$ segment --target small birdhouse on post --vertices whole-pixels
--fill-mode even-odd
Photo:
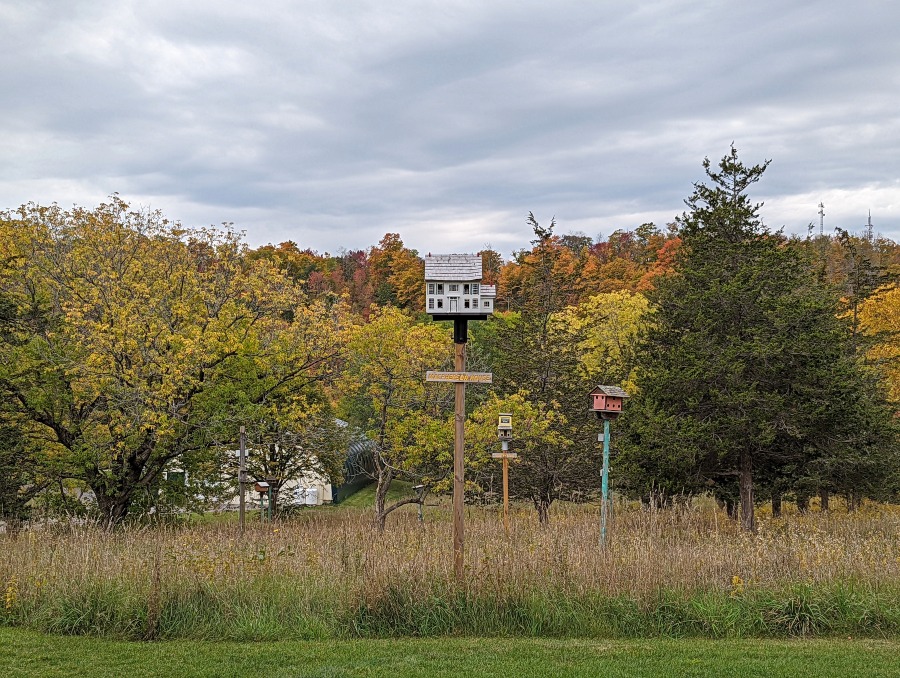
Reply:
[[[591,409],[595,412],[597,417],[601,419],[611,420],[616,418],[621,414],[623,409],[624,399],[630,397],[628,393],[617,386],[599,385],[590,393],[591,399]]]
[[[498,421],[498,438],[501,440],[510,440],[512,437],[512,415],[500,413]]]
[[[500,439],[502,447],[502,452],[492,454],[493,458],[502,460],[503,483],[503,511],[504,527],[508,537],[509,532],[509,460],[517,458],[517,454],[513,452],[509,452],[509,447],[512,436],[512,415],[507,413],[500,413],[498,419],[498,438]]]

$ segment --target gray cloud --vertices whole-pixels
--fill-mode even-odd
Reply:
[[[870,208],[878,231],[900,240],[900,48],[893,35],[900,13],[888,3],[670,2],[640,3],[439,2],[174,2],[101,1],[24,3],[0,0],[0,36],[6,46],[6,66],[0,73],[0,207],[30,201],[93,205],[112,192],[193,225],[234,221],[253,245],[290,239],[322,251],[366,247],[391,230],[420,251],[475,250],[488,242],[507,253],[528,243],[524,213],[557,217],[562,232],[608,233],[650,220],[665,224],[680,212],[705,155],[717,160],[733,140],[746,162],[775,161],[757,188],[767,224],[803,233],[824,200],[827,226],[860,229]]]

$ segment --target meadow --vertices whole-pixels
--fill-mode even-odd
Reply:
[[[285,640],[461,636],[589,638],[705,637],[717,638],[821,636],[896,638],[900,633],[900,510],[867,503],[859,511],[791,512],[777,519],[762,511],[757,534],[744,534],[710,502],[697,502],[686,508],[651,511],[627,504],[617,504],[606,548],[600,548],[597,506],[555,505],[550,526],[541,529],[530,507],[513,507],[510,535],[505,534],[496,508],[468,507],[466,519],[466,581],[454,581],[448,512],[444,505],[427,508],[421,524],[414,509],[392,513],[383,535],[373,531],[371,510],[351,506],[316,508],[268,525],[252,519],[243,535],[233,521],[203,521],[182,525],[124,528],[108,532],[92,527],[53,526],[0,536],[0,624],[56,634],[82,634],[117,639]]]

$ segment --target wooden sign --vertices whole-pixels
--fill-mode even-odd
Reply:
[[[448,372],[426,371],[426,382],[472,383],[484,383],[488,384],[492,383],[492,373],[472,372]]]
[[[518,457],[517,453],[513,452],[502,452],[496,453],[492,453],[492,458],[499,459],[514,459]]]

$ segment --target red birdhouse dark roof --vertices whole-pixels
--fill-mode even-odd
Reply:
[[[621,388],[616,386],[602,385],[598,385],[590,394],[602,394],[608,396],[622,398],[626,398],[630,397],[628,393]]]

